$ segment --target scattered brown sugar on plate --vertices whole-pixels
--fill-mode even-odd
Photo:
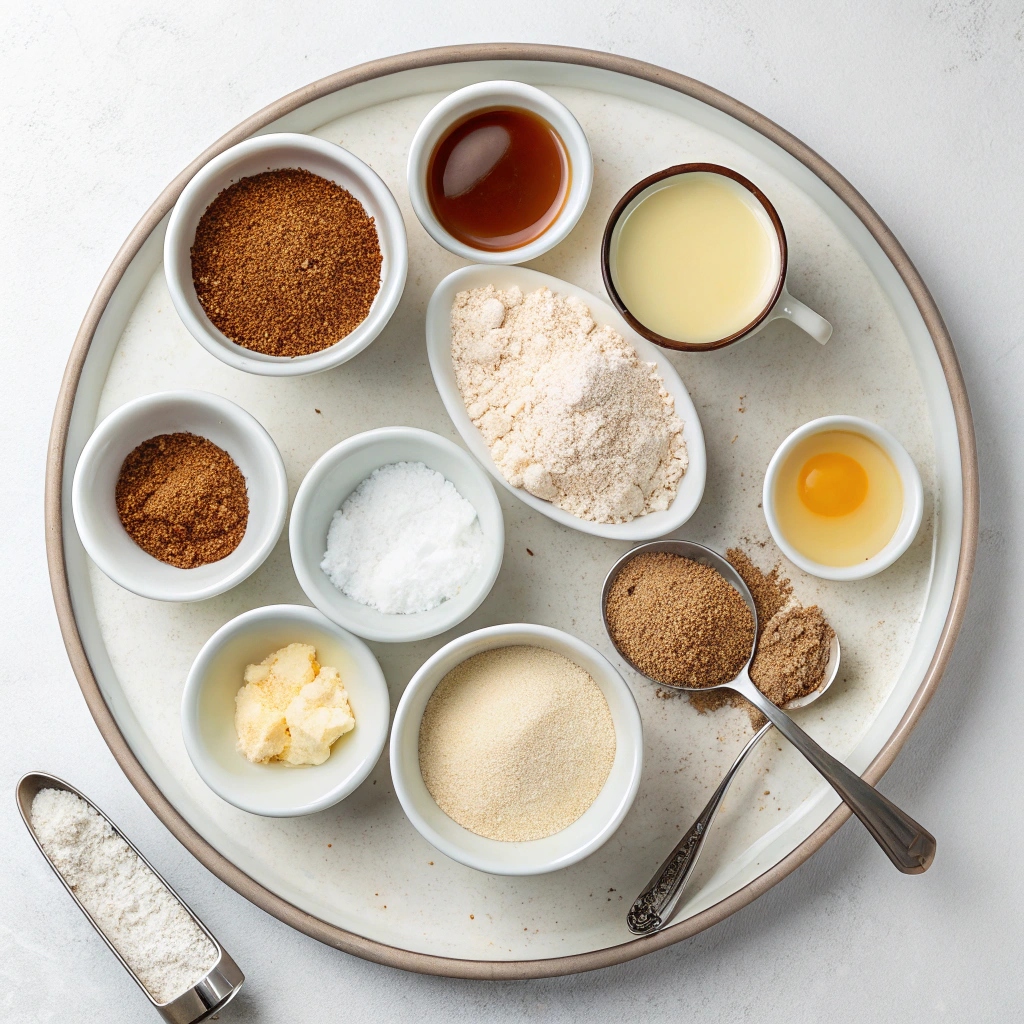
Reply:
[[[244,178],[220,192],[200,219],[191,251],[192,280],[200,303],[212,323],[228,338],[246,348],[270,356],[293,357],[319,352],[348,336],[367,316],[381,284],[382,254],[375,224],[358,199],[335,183],[303,169],[285,167]]]
[[[756,686],[777,706],[783,706],[818,689],[824,682],[834,631],[818,606],[805,607],[794,601],[792,584],[778,564],[766,572],[757,567],[746,552],[738,548],[730,548],[725,555],[744,580],[752,594],[760,623],[760,638],[749,673]],[[712,693],[689,695],[691,705],[703,715],[729,704],[747,712],[755,730],[767,721],[760,712],[740,696],[729,692],[717,691]]]
[[[767,622],[783,608],[792,597],[793,587],[790,579],[782,575],[782,566],[777,564],[768,572],[764,572],[757,567],[746,552],[739,548],[730,548],[726,553],[726,558],[743,579],[752,595],[762,630]]]
[[[222,560],[235,550],[245,534],[249,510],[246,480],[230,455],[207,438],[185,432],[157,435],[137,446],[124,460],[115,488],[115,501],[119,519],[132,540],[153,557],[184,570]]]

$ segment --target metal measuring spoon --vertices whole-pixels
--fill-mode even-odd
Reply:
[[[729,787],[744,761],[773,727],[768,721],[744,746],[705,807],[632,905],[627,915],[627,924],[631,932],[638,935],[648,934],[661,929],[669,923],[680,901],[682,893],[695,867],[714,819]],[[834,635],[822,684],[814,691],[785,704],[785,709],[790,710],[807,706],[824,694],[837,676],[840,662],[840,646],[838,640]]]
[[[699,543],[677,540],[663,540],[640,545],[623,555],[610,569],[602,590],[601,607],[605,628],[618,653],[641,675],[646,675],[619,648],[608,626],[606,608],[609,590],[622,567],[635,556],[644,552],[667,552],[685,557],[716,570],[739,592],[754,618],[755,636],[750,657],[736,678],[726,683],[707,688],[669,687],[680,691],[706,693],[718,690],[729,690],[739,694],[756,707],[825,778],[866,827],[896,867],[906,873],[920,873],[926,870],[934,859],[936,844],[931,834],[862,779],[826,751],[794,722],[789,715],[764,696],[748,676],[759,632],[756,608],[751,594],[741,576],[723,556]]]
[[[172,1024],[197,1024],[224,1007],[235,997],[244,980],[244,975],[213,934],[112,820],[84,794],[58,777],[41,772],[30,772],[19,780],[16,790],[16,800],[21,817],[38,849],[57,877],[99,936],[136,983],[150,1004],[164,1020]],[[191,987],[165,1003],[158,1003],[143,981],[107,935],[44,847],[32,823],[32,803],[41,789],[55,789],[71,792],[103,819],[115,835],[126,844],[197,926],[217,952],[217,959],[208,972]]]

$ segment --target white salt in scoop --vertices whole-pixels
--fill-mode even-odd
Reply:
[[[42,773],[30,773],[21,779],[16,792],[21,815],[41,852],[85,915],[164,1019],[175,1024],[192,1024],[225,1005],[239,990],[245,976],[207,929],[119,830],[84,796],[61,779]]]

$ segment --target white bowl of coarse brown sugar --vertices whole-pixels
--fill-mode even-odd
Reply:
[[[223,593],[245,580],[263,564],[279,539],[287,516],[288,490],[284,461],[272,437],[251,414],[223,397],[194,389],[143,395],[115,409],[95,429],[79,457],[73,480],[71,502],[75,526],[87,554],[112,581],[143,598],[168,602],[199,602]],[[145,549],[130,535],[120,515],[116,492],[127,457],[163,435],[193,435],[212,444],[233,461],[244,480],[247,511],[244,533],[236,546],[222,557],[187,567]],[[169,484],[169,492],[186,490],[187,476],[184,472]],[[169,501],[167,491],[157,502]]]
[[[643,729],[638,709],[629,687],[609,662],[587,643],[559,630],[535,624],[506,624],[481,629],[457,638],[428,659],[409,682],[396,711],[390,743],[390,763],[396,794],[413,827],[433,846],[448,857],[474,869],[493,874],[522,876],[548,873],[574,864],[595,852],[615,833],[632,805],[639,786],[643,757]],[[561,672],[591,692],[587,702],[592,713],[603,697],[614,733],[614,750],[604,783],[581,815],[553,833],[519,842],[490,838],[455,821],[435,800],[421,770],[421,743],[435,744],[437,715],[427,708],[437,688],[453,670],[480,656],[527,648],[540,649],[541,660],[567,661]],[[480,771],[488,764],[504,766],[492,789],[502,794],[515,790],[513,803],[506,805],[499,796],[487,810],[493,818],[524,816],[523,807],[545,809],[544,799],[538,803],[530,788],[547,783],[572,789],[589,766],[567,763],[563,757],[549,758],[537,734],[547,721],[561,724],[561,741],[574,745],[564,732],[583,722],[587,711],[559,682],[546,676],[552,665],[537,673],[533,662],[523,668],[537,677],[541,691],[551,682],[561,698],[532,715],[530,698],[523,701],[511,728],[500,699],[492,709],[484,699],[489,691],[476,689],[460,701],[460,714],[479,708],[484,725],[490,708],[503,723],[504,740],[517,746],[504,752],[490,743],[486,727],[460,732],[460,750],[438,747],[426,753],[427,773],[431,764],[465,764],[473,778],[453,779],[460,793],[487,792],[490,784]],[[516,776],[529,747],[542,772],[547,761],[566,771],[562,778]],[[515,706],[518,691],[509,690],[507,698]],[[449,682],[444,698],[448,702],[454,689]],[[511,787],[504,782],[516,775]],[[427,715],[428,728],[420,730]]]
[[[253,137],[225,151],[201,168],[183,190],[171,214],[164,241],[164,270],[171,299],[185,327],[208,352],[239,370],[268,376],[296,376],[319,372],[344,363],[366,348],[382,331],[394,313],[404,291],[408,264],[407,240],[403,218],[394,196],[376,172],[352,153],[326,140],[295,133],[279,133]],[[284,330],[284,324],[311,324],[314,317],[338,315],[342,324],[344,311],[331,305],[344,290],[330,274],[343,273],[361,253],[345,249],[350,243],[343,233],[319,254],[323,260],[299,259],[310,245],[325,233],[313,230],[329,211],[315,204],[341,202],[356,217],[371,243],[375,231],[380,259],[379,286],[374,296],[371,290],[361,298],[354,329],[348,321],[337,327],[338,340],[320,339],[326,347],[291,355],[268,354],[251,346],[257,343],[247,336],[241,345],[213,323],[206,307],[212,300],[207,294],[201,302],[194,280],[193,252],[200,224],[211,205],[245,178],[249,183],[273,173],[297,172],[295,183],[279,182],[278,194],[252,198],[253,211],[267,210],[268,224],[253,224],[254,233],[266,227],[262,241],[275,261],[273,274],[292,272],[297,303],[277,310],[270,298],[278,287],[270,270],[261,276],[257,248],[249,244],[230,273],[232,311],[219,308],[223,325],[240,336],[250,329]],[[313,191],[282,209],[274,206],[275,195],[287,197],[292,186]],[[233,240],[245,244],[246,224],[221,225]],[[218,207],[221,222],[232,211]]]

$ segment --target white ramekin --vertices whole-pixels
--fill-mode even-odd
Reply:
[[[431,109],[419,126],[411,143],[407,169],[408,190],[414,211],[425,229],[436,242],[456,255],[477,263],[500,264],[518,264],[534,259],[560,243],[577,223],[588,202],[593,180],[593,161],[587,137],[578,122],[566,106],[542,90],[523,83],[511,81],[489,81],[468,86],[452,93]],[[532,242],[512,250],[498,252],[474,248],[453,237],[435,217],[428,197],[426,184],[429,161],[435,147],[450,126],[475,112],[498,107],[525,109],[545,119],[561,137],[569,158],[571,175],[570,188],[561,212],[545,232]]]
[[[500,505],[486,472],[464,450],[441,436],[421,429],[395,426],[368,431],[346,439],[325,453],[309,470],[296,493],[289,526],[289,540],[293,567],[301,587],[313,604],[332,620],[364,638],[384,642],[402,642],[426,639],[456,626],[476,610],[489,593],[501,567],[504,543],[504,524]],[[409,614],[387,614],[362,604],[343,594],[320,567],[327,545],[327,537],[333,516],[356,487],[378,467],[402,461],[419,462],[442,474],[475,509],[486,541],[482,564],[460,593],[431,610]]]
[[[386,680],[372,652],[363,642],[308,606],[277,605],[253,609],[231,620],[214,633],[196,656],[185,682],[181,708],[181,725],[186,751],[200,777],[220,798],[249,813],[274,817],[300,816],[323,810],[346,798],[365,780],[375,766],[386,743],[390,713],[390,699]],[[283,763],[253,764],[236,749],[237,735],[234,725],[235,701],[247,664],[257,664],[273,652],[292,643],[306,643],[315,647],[319,663],[339,669],[356,722],[354,729],[337,740],[328,759],[322,765],[294,767]]]
[[[130,401],[106,417],[93,433],[80,455],[72,485],[72,509],[78,533],[89,556],[109,578],[131,592],[147,598],[171,602],[199,601],[221,594],[244,580],[264,562],[280,536],[287,512],[288,492],[284,462],[271,436],[253,416],[227,399],[201,391],[186,390],[157,393]],[[116,511],[115,488],[123,461],[136,446],[156,435],[187,431],[207,438],[231,455],[245,478],[250,509],[246,532],[237,548],[223,560],[184,570],[155,559],[136,544],[126,532]]]
[[[478,630],[453,640],[428,660],[411,679],[398,705],[391,735],[390,760],[395,792],[414,828],[441,853],[476,870],[499,875],[536,875],[565,868],[592,854],[614,834],[632,805],[639,786],[643,757],[642,722],[632,693],[620,675],[602,655],[585,642],[554,628],[529,624],[505,624]],[[558,653],[587,670],[607,699],[615,730],[616,752],[610,775],[596,800],[580,818],[560,832],[542,839],[523,842],[503,842],[476,835],[447,816],[434,801],[424,783],[419,768],[419,726],[429,698],[445,675],[461,662],[484,651],[512,645],[537,646]]]
[[[227,364],[247,372],[271,376],[296,376],[318,372],[344,363],[366,348],[381,332],[397,308],[405,286],[408,262],[406,233],[400,209],[386,184],[367,164],[343,148],[309,135],[281,133],[253,137],[225,151],[202,167],[184,189],[171,214],[164,241],[164,269],[171,299],[186,328],[203,347]],[[244,177],[281,168],[300,168],[335,182],[358,199],[375,222],[382,256],[381,285],[366,319],[348,335],[323,351],[295,357],[270,356],[243,347],[230,340],[211,323],[197,298],[192,278],[191,251],[197,227],[204,212],[221,191]]]
[[[885,429],[863,418],[845,415],[832,415],[813,420],[800,427],[788,436],[773,455],[766,472],[763,488],[762,505],[768,527],[776,543],[787,558],[805,572],[820,578],[838,581],[850,581],[868,578],[888,568],[910,547],[921,525],[924,505],[923,487],[920,475],[911,457],[897,439]],[[775,515],[774,496],[776,482],[780,469],[795,446],[811,435],[836,430],[861,434],[878,444],[890,457],[901,479],[903,494],[903,508],[901,517],[892,538],[878,554],[862,563],[840,567],[823,565],[808,558],[795,549],[785,536]]]

